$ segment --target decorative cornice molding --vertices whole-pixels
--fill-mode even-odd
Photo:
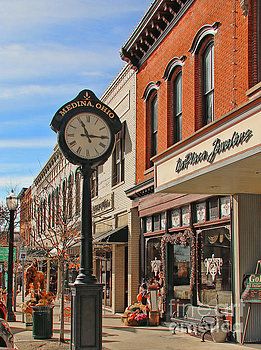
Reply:
[[[202,26],[198,31],[195,36],[190,49],[189,50],[190,53],[195,54],[195,53],[198,49],[201,42],[207,35],[211,35],[214,36],[217,32],[217,30],[221,24],[220,22],[215,22],[211,25],[207,24],[207,25]]]
[[[158,90],[160,85],[160,81],[156,81],[158,82],[150,82],[147,86],[142,97],[145,100],[147,100],[150,94],[153,90]]]
[[[157,47],[182,17],[195,0],[155,0],[139,24],[121,50],[121,58],[137,70]]]
[[[163,77],[164,80],[168,80],[176,67],[181,66],[183,66],[185,59],[186,61],[186,56],[181,56],[180,58],[176,57],[173,58],[168,64],[166,69],[165,70]]]

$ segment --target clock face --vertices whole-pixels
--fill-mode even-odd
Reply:
[[[67,123],[65,127],[64,136],[67,146],[70,150],[73,153],[77,156],[84,159],[89,160],[95,159],[106,153],[111,143],[111,131],[107,123],[100,117],[94,114],[90,113],[81,113],[72,117]]]

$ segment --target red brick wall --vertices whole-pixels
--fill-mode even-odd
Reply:
[[[137,178],[137,182],[143,181],[146,177],[144,173],[146,169],[146,133],[145,102],[142,97],[147,86],[150,82],[160,81],[160,87],[158,91],[159,120],[158,135],[158,148],[159,153],[165,150],[168,146],[168,127],[167,122],[168,118],[167,107],[167,82],[163,78],[164,71],[171,59],[185,55],[186,59],[182,70],[183,74],[183,140],[195,132],[195,112],[196,108],[195,101],[195,56],[189,52],[196,34],[202,26],[207,24],[211,25],[215,22],[221,23],[214,38],[215,76],[215,118],[218,119],[235,107],[241,104],[247,100],[245,92],[249,88],[248,73],[248,17],[244,17],[238,0],[197,0],[164,40],[141,67],[137,75]]]

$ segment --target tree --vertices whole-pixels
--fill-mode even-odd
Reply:
[[[65,278],[65,267],[70,263],[77,263],[77,256],[72,257],[68,254],[68,250],[75,245],[79,241],[80,221],[80,174],[77,169],[75,173],[71,172],[64,173],[51,182],[46,177],[40,189],[32,189],[31,205],[31,212],[30,245],[44,250],[49,258],[57,260],[59,273],[58,275],[61,276],[61,283],[57,283],[61,288],[57,290],[57,296],[60,297],[60,313],[61,317],[60,334],[60,342],[64,342],[64,300],[65,290],[64,286]]]

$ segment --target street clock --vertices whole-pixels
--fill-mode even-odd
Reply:
[[[51,125],[52,129],[58,133],[58,143],[60,148],[64,155],[71,163],[81,165],[86,165],[92,168],[102,164],[108,159],[112,152],[115,141],[115,135],[121,130],[121,123],[115,112],[99,100],[92,91],[83,89],[75,99],[62,106],[56,113],[52,120]]]

